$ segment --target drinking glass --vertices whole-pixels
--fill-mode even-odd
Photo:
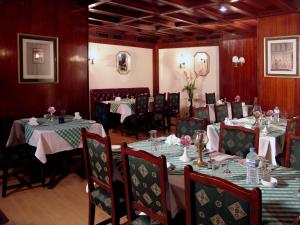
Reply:
[[[229,165],[231,161],[231,159],[230,161],[229,159],[225,161],[226,168],[223,170],[224,177],[231,177],[232,175],[232,173],[230,169],[229,170]]]

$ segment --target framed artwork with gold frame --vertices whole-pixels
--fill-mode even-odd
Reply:
[[[116,56],[116,64],[117,70],[120,74],[124,75],[129,73],[131,69],[131,57],[129,53],[125,51],[120,51]]]

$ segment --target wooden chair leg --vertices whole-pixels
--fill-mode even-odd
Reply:
[[[89,219],[88,224],[90,225],[94,225],[95,215],[95,206],[89,199],[89,217],[88,221]]]
[[[2,178],[3,176],[2,191],[2,197],[4,198],[6,197],[7,189],[8,172],[8,170],[5,166],[3,169],[3,173]]]

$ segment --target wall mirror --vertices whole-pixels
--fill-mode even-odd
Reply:
[[[209,55],[205,52],[197,52],[194,56],[194,70],[196,73],[200,73],[200,75],[205,76],[209,73]]]
[[[131,57],[129,53],[125,51],[119,51],[116,57],[116,61],[117,71],[121,74],[128,74],[130,72],[131,68]]]

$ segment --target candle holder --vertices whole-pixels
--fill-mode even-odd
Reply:
[[[208,141],[208,139],[206,131],[202,130],[195,130],[193,138],[194,139],[194,143],[197,148],[198,154],[199,154],[199,158],[192,164],[199,167],[207,167],[207,163],[203,161],[203,150],[204,150],[206,145]]]

